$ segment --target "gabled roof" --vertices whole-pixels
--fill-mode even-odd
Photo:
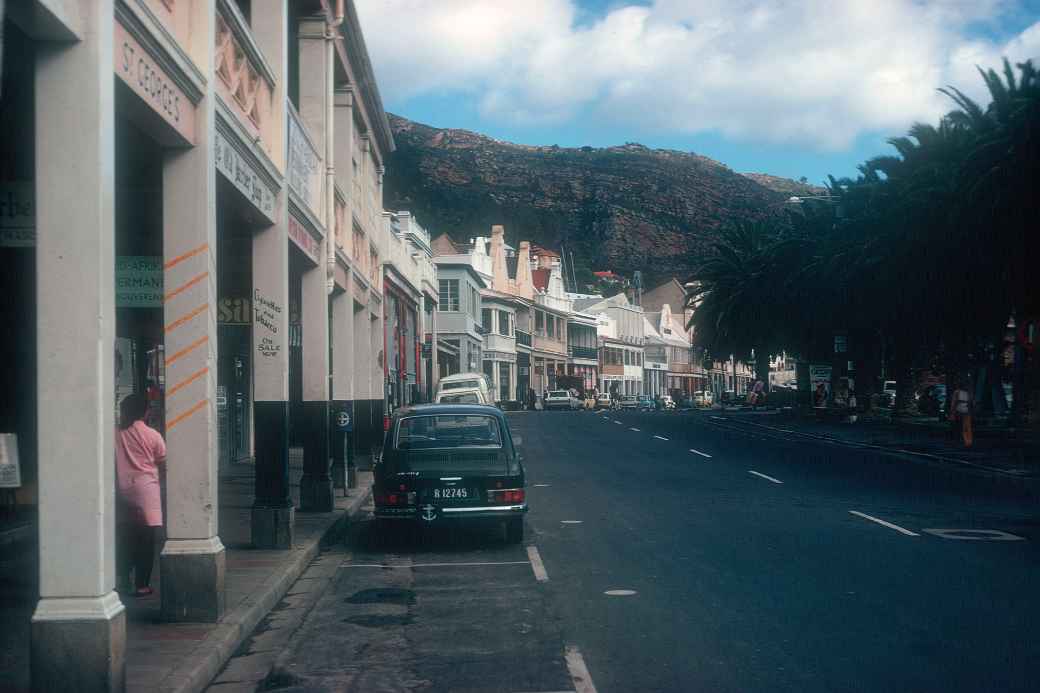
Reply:
[[[531,243],[530,252],[530,256],[547,256],[560,258],[560,254],[551,250]]]
[[[431,247],[434,256],[443,255],[450,255],[463,254],[468,251],[464,246],[453,241],[447,233],[442,233],[432,240]]]
[[[685,303],[685,289],[677,278],[674,277],[654,288],[643,293],[641,302],[646,310],[659,311],[664,304],[669,304],[673,310],[681,310]]]

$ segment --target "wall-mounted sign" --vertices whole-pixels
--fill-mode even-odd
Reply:
[[[319,241],[294,217],[290,215],[288,221],[288,234],[293,243],[310,259],[314,262],[318,263],[320,250],[318,245]]]
[[[33,184],[28,182],[22,183],[8,183],[0,184],[0,247],[31,247],[35,245],[35,229],[36,223]]]
[[[127,30],[120,22],[116,21],[114,28],[114,66],[116,75],[154,111],[190,144],[195,142],[195,131],[194,104],[147,51]]]
[[[116,271],[115,283],[116,287],[115,298],[116,306],[126,308],[157,308],[163,305],[163,272],[161,256],[117,256],[115,265]]]
[[[296,115],[290,109],[289,130],[289,152],[287,177],[290,188],[307,204],[312,212],[317,214],[321,207],[321,181],[320,160]]]
[[[214,139],[216,168],[228,181],[232,183],[255,208],[268,219],[274,223],[274,204],[275,194],[273,190],[264,183],[245,158],[241,156],[224,135],[218,130]]]

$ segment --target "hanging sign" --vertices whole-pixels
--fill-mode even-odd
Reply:
[[[116,256],[116,292],[115,299],[117,307],[140,308],[154,308],[161,307],[163,303],[163,279],[162,256]]]
[[[214,140],[216,168],[254,207],[270,221],[274,222],[274,206],[275,192],[265,184],[249,163],[220,131],[216,129]]]

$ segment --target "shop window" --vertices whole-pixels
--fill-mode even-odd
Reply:
[[[499,362],[499,389],[500,387],[499,397],[501,401],[507,401],[511,398],[509,397],[510,383],[510,364],[505,362]]]
[[[459,301],[459,280],[455,279],[441,279],[439,282],[439,309],[443,312],[458,312],[460,308]]]

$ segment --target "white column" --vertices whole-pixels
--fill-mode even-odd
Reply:
[[[122,691],[125,683],[125,611],[114,589],[114,323],[114,169],[113,0],[98,0],[82,7],[80,41],[68,44],[38,43],[35,68],[36,166],[37,199],[54,201],[37,209],[37,316],[39,452],[39,548],[40,600],[32,617],[31,664],[34,690]]]
[[[163,235],[165,292],[172,297],[164,303],[167,451],[167,540],[161,553],[162,613],[165,620],[192,621],[218,621],[224,610],[224,548],[218,536],[218,449],[215,399],[217,374],[216,277],[216,176],[213,138],[215,134],[215,94],[210,85],[195,111],[196,144],[190,149],[166,151],[163,172]],[[199,3],[192,13],[193,31],[211,38],[199,66],[207,76],[213,72],[213,40],[216,14],[206,3]]]
[[[288,463],[289,283],[288,191],[284,185],[276,199],[275,224],[254,234],[252,242],[253,369],[255,470],[254,503],[251,513],[251,537],[254,547],[266,549],[287,549],[292,547],[294,534],[294,508],[290,492]],[[259,0],[253,3],[251,29],[275,75],[274,104],[269,117],[274,135],[276,164],[284,164],[288,51],[286,39],[289,26],[287,0]]]

